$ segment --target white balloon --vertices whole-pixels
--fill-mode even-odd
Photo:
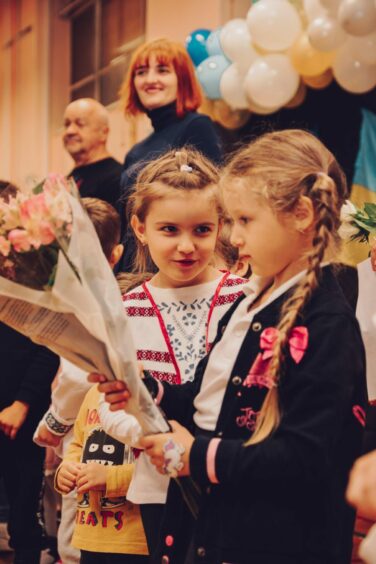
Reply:
[[[320,0],[321,5],[332,15],[334,15],[337,13],[341,0]]]
[[[319,17],[326,16],[327,12],[319,0],[303,0],[303,5],[305,14],[309,22]]]
[[[337,21],[337,20],[329,16],[325,16],[314,19],[309,25],[307,32],[311,45],[317,50],[326,52],[332,51],[338,48],[342,44],[343,44],[346,38],[346,34]]]
[[[252,113],[254,113],[260,115],[268,115],[276,112],[280,110],[281,106],[276,107],[272,108],[266,108],[261,106],[257,104],[253,101],[249,99],[248,108]]]
[[[369,35],[361,37],[349,37],[348,42],[351,46],[351,50],[354,56],[362,62],[369,65],[373,65],[376,64],[376,31]]]
[[[353,53],[350,42],[346,42],[338,51],[333,66],[333,74],[338,83],[346,90],[352,93],[364,93],[370,90],[376,86],[376,65],[368,65],[359,60]]]
[[[245,19],[237,18],[238,19],[231,20],[226,24],[223,27],[220,34],[220,40],[222,48],[227,58],[234,62],[238,63],[243,69],[248,69],[252,62],[259,56],[252,45],[252,39]]]
[[[275,108],[280,107],[288,103],[294,96],[299,86],[299,76],[293,67],[288,57],[283,54],[269,54],[256,60],[251,66],[245,77],[244,88],[247,96],[254,102],[264,108]]]
[[[232,109],[248,109],[248,101],[245,94],[243,84],[245,75],[242,73],[237,64],[232,64],[226,69],[222,75],[220,83],[220,92],[223,99]]]
[[[302,29],[302,23],[296,8],[286,0],[259,0],[257,3],[252,5],[247,15],[247,23],[253,40],[256,45],[267,51],[282,51],[288,49],[295,41],[299,35]]]
[[[376,5],[374,0],[342,0],[341,4],[338,11],[338,20],[345,31],[351,35],[358,36],[364,36],[369,34],[376,30]]]

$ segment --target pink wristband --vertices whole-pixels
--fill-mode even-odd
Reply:
[[[156,397],[155,398],[155,402],[158,406],[159,405],[162,399],[164,392],[164,388],[161,382],[159,381],[157,381],[158,387],[158,392]]]
[[[211,483],[219,484],[216,474],[215,469],[215,459],[218,446],[221,439],[217,438],[213,438],[210,442],[208,447],[207,454],[207,471],[208,477]]]

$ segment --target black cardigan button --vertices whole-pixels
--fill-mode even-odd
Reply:
[[[237,386],[241,384],[242,382],[242,378],[239,376],[234,376],[232,379],[232,381],[233,385]]]
[[[204,558],[206,555],[206,551],[204,547],[199,547],[197,550],[197,554],[200,558]]]
[[[255,332],[259,332],[262,328],[262,324],[259,322],[257,321],[252,324],[252,330]]]

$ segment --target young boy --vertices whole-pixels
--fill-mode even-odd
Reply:
[[[75,563],[80,561],[79,548],[81,552],[81,562],[116,562],[118,557],[125,563],[128,551],[133,563],[146,558],[147,548],[138,507],[128,502],[124,496],[131,478],[134,465],[122,463],[129,461],[129,453],[119,444],[101,431],[97,410],[99,394],[87,381],[87,374],[62,358],[58,382],[53,392],[51,405],[35,432],[35,440],[39,443],[60,447],[59,453],[65,459],[58,470],[55,480],[59,492],[63,493],[62,518],[58,534],[58,550],[63,562]],[[93,198],[83,198],[82,202],[96,229],[104,253],[113,268],[122,254],[122,245],[118,244],[120,236],[120,219],[114,208],[106,202]],[[79,489],[79,506],[74,491],[79,479],[84,480],[85,490]],[[97,488],[107,492],[103,502]],[[114,501],[107,497],[119,498]],[[75,422],[74,433],[72,427]]]

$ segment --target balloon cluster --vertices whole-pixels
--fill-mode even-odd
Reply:
[[[297,107],[304,99],[307,86],[314,88],[326,88],[334,77],[342,88],[352,93],[364,93],[376,87],[376,0],[259,0],[251,6],[245,19],[233,19],[217,30],[199,29],[190,34],[186,42],[187,49],[196,67],[196,73],[208,100],[223,100],[233,111],[254,112],[260,114],[272,113],[283,107]]]

